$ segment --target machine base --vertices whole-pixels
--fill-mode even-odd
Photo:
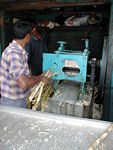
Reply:
[[[45,110],[46,112],[59,114],[68,115],[72,116],[89,118],[89,115],[91,111],[91,107],[92,93],[89,89],[89,87],[88,85],[86,86],[84,94],[82,99],[78,98],[80,97],[80,84],[73,81],[65,81],[61,83],[58,88],[54,95],[47,104],[47,108]]]

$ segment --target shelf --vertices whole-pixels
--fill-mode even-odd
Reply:
[[[94,25],[88,25],[74,26],[63,26],[55,27],[51,29],[46,27],[38,27],[38,30],[45,31],[90,31],[101,30],[105,32],[109,32],[107,30],[107,26],[102,24],[96,24]]]

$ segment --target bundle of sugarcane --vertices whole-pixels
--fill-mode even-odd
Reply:
[[[37,83],[32,89],[30,89],[27,95],[27,108],[32,108],[30,109],[36,110],[41,104],[41,111],[44,111],[45,107],[46,109],[46,104],[48,101],[50,96],[54,91],[54,87],[53,82],[50,82],[50,83],[46,85],[45,83],[41,81],[42,82]],[[52,76],[53,76],[59,73],[56,73],[52,74],[53,69],[50,69],[46,72],[45,76],[49,78]]]

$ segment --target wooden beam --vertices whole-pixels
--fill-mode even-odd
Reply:
[[[46,8],[59,7],[74,6],[82,6],[87,5],[85,6],[94,5],[98,5],[105,4],[109,2],[109,0],[97,0],[99,1],[95,0],[91,1],[92,0],[85,0],[83,3],[83,0],[75,0],[72,2],[73,1],[69,2],[66,2],[68,1],[62,2],[63,1],[61,0],[61,2],[58,2],[54,0],[40,1],[42,0],[38,1],[35,0],[31,2],[13,2],[7,3],[7,6],[6,3],[0,3],[0,9],[3,10],[16,10],[35,9]]]

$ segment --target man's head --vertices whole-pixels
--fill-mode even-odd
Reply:
[[[38,31],[37,30],[37,24],[33,23],[32,25],[33,25],[32,35],[36,37],[38,39],[42,40],[42,34]]]
[[[26,21],[18,21],[14,24],[13,29],[13,38],[16,39],[20,40],[25,39],[25,42],[28,43],[30,39],[32,30],[33,30],[33,28],[32,24]]]

